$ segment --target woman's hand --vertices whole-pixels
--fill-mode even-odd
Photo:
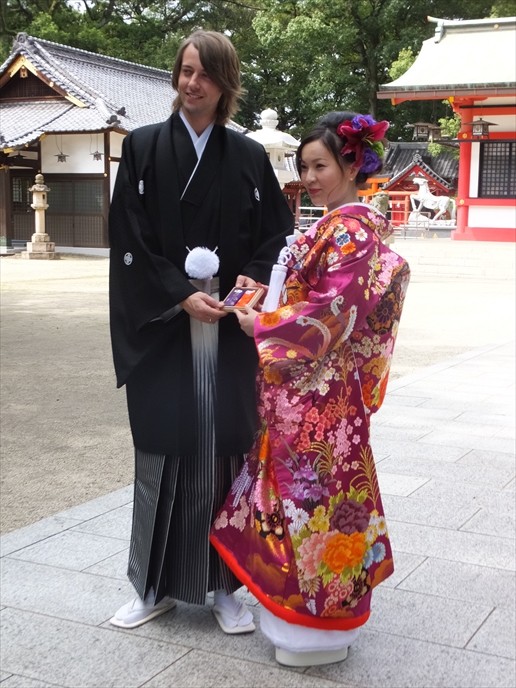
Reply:
[[[246,288],[253,288],[257,286],[257,282],[251,278],[243,275],[238,275],[235,283],[235,287]]]
[[[255,320],[258,315],[257,311],[247,306],[246,305],[245,311],[237,310],[234,311],[237,318],[239,322],[241,328],[249,337],[254,337],[254,324]]]

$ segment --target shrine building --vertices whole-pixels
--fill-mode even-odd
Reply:
[[[123,140],[129,132],[141,126],[165,121],[171,114],[175,92],[172,88],[170,72],[125,61],[54,43],[20,33],[15,40],[10,56],[0,68],[0,252],[6,252],[12,241],[28,241],[34,231],[34,214],[30,189],[38,172],[42,173],[49,188],[46,230],[58,247],[108,248],[108,212],[121,154]],[[229,127],[241,132],[248,130],[230,121]]]
[[[448,100],[462,121],[457,139],[460,145],[457,197],[457,226],[451,237],[456,240],[516,241],[516,17],[509,18],[451,21],[427,17],[436,25],[435,36],[423,42],[422,48],[413,65],[397,80],[381,86],[377,96],[381,99],[390,99],[394,105],[407,101],[420,100]]]

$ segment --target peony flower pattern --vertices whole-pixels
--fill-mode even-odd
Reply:
[[[259,600],[280,616],[284,607],[287,621],[294,614],[311,617],[309,625],[324,628],[330,618],[334,628],[352,628],[368,615],[372,588],[393,573],[392,555],[369,437],[370,417],[381,405],[386,389],[395,338],[409,276],[407,263],[379,241],[391,231],[387,220],[368,206],[358,205],[337,210],[323,218],[291,246],[292,256],[285,285],[283,306],[274,313],[259,315],[254,328],[261,369],[257,382],[262,427],[244,466],[245,479],[234,494],[230,494],[212,531],[212,540],[230,552],[232,565],[237,565]],[[375,124],[356,121],[357,133]],[[240,497],[245,498],[249,511],[246,515]]]
[[[341,501],[335,508],[330,523],[332,530],[336,530],[344,534],[350,535],[356,532],[364,533],[368,528],[370,515],[366,507],[352,499]]]

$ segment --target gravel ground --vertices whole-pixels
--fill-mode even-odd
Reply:
[[[25,261],[12,257],[3,257],[0,262],[2,283],[1,380],[1,534],[8,532],[131,483],[133,478],[132,447],[123,390],[116,390],[111,358],[108,324],[107,295],[108,260],[70,256],[54,262]],[[403,315],[391,377],[396,378],[485,344],[507,341],[514,336],[514,280],[431,277],[413,274]]]

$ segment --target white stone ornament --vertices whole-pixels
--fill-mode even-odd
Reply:
[[[209,280],[218,272],[220,263],[219,257],[215,254],[218,247],[213,251],[205,247],[197,247],[189,251],[185,264],[185,269],[189,277],[193,279]]]
[[[138,190],[140,195],[143,195],[144,193],[144,181],[142,180],[140,180],[138,186]]]
[[[133,257],[131,253],[130,252],[126,252],[124,256],[124,262],[127,266],[131,265],[133,261]]]
[[[427,208],[433,210],[437,210],[437,212],[431,221],[433,223],[446,221],[439,219],[449,210],[452,221],[455,221],[456,213],[456,205],[454,200],[447,196],[438,196],[434,195],[430,192],[428,180],[424,177],[414,177],[413,182],[420,187],[418,191],[410,196],[411,205],[414,212],[421,213],[422,209]]]
[[[259,192],[257,188],[255,188],[254,191],[254,195],[257,201],[260,201],[260,196]]]

